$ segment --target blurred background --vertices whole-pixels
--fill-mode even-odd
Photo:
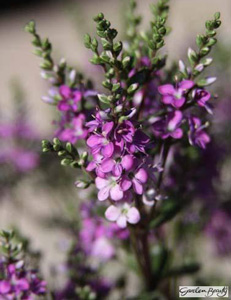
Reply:
[[[69,63],[93,78],[97,75],[97,68],[92,67],[88,61],[91,55],[83,44],[83,37],[84,33],[94,34],[94,25],[91,17],[102,11],[120,33],[119,37],[123,38],[124,13],[126,9],[126,0],[92,0],[58,1],[12,0],[4,2],[0,7],[0,122],[0,163],[10,162],[11,168],[0,167],[0,228],[6,228],[10,226],[16,226],[28,237],[32,238],[33,247],[42,251],[43,255],[43,271],[47,276],[51,274],[52,266],[64,260],[65,242],[68,238],[63,226],[56,226],[56,219],[62,220],[64,211],[72,208],[79,197],[84,197],[72,185],[74,178],[59,166],[58,161],[40,155],[40,139],[51,137],[54,130],[52,123],[54,116],[54,109],[41,101],[41,97],[47,93],[47,83],[40,77],[39,60],[32,53],[31,37],[23,29],[24,25],[31,19],[36,21],[38,32],[43,36],[49,37],[54,47],[54,55],[58,60],[65,57]],[[204,22],[208,19],[217,11],[221,11],[222,25],[218,35],[219,45],[213,54],[215,61],[211,76],[221,74],[214,88],[218,90],[220,97],[220,102],[214,129],[215,140],[226,149],[230,149],[230,133],[223,123],[225,117],[229,126],[231,119],[227,114],[227,110],[231,111],[230,98],[230,86],[231,4],[231,0],[171,0],[170,17],[168,23],[172,28],[171,34],[167,37],[165,50],[169,57],[169,62],[185,58],[189,46],[195,48],[195,38],[197,33],[204,32]],[[206,276],[211,274],[224,278],[224,282],[228,285],[231,279],[231,261],[229,255],[216,255],[214,251],[218,242],[206,235],[198,238],[192,246],[203,262],[202,272]],[[231,157],[228,155],[217,163],[211,159],[209,163],[218,165],[219,179],[214,186],[219,185],[219,191],[222,197],[229,197],[230,193],[231,167]],[[152,0],[138,0],[138,10],[144,17],[143,27],[147,26],[150,17],[149,6]],[[215,226],[225,218],[219,215],[215,221]],[[211,172],[206,179],[213,185],[213,176]],[[229,240],[224,241],[231,247],[231,235],[229,231]],[[231,226],[229,219],[221,226]],[[218,240],[224,233],[218,230]],[[20,161],[26,162],[26,168],[21,166]],[[18,161],[11,157],[21,157]],[[22,140],[19,145],[18,140],[19,136]],[[13,147],[14,153],[8,152]],[[227,136],[222,135],[225,129]]]

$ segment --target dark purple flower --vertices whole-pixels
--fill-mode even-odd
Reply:
[[[123,149],[127,142],[128,143],[132,143],[135,132],[135,130],[134,126],[131,121],[130,121],[127,120],[120,124],[119,124],[115,130],[115,136],[116,144],[120,146],[121,149]]]
[[[128,143],[127,147],[129,152],[132,153],[142,152],[145,153],[145,149],[148,144],[150,140],[150,139],[144,132],[139,129],[137,130],[136,130],[134,135],[132,143]]]
[[[181,111],[175,111],[171,112],[166,116],[162,117],[158,117],[153,123],[153,130],[155,135],[164,139],[171,137],[175,139],[179,139],[182,138],[183,134],[183,130],[180,128],[183,117],[183,115]]]
[[[198,105],[204,107],[206,106],[206,102],[211,98],[211,94],[210,93],[203,89],[196,89],[193,93],[194,100],[197,101]]]
[[[194,82],[190,80],[184,80],[179,83],[178,83],[176,89],[173,85],[169,84],[166,84],[161,86],[160,85],[158,89],[159,93],[164,97],[162,97],[162,101],[164,104],[171,105],[176,108],[179,108],[183,106],[186,100],[185,95],[185,93],[189,90],[194,86]]]
[[[214,240],[216,249],[218,254],[222,255],[226,255],[231,253],[231,223],[230,212],[227,212],[221,209],[218,209],[213,212],[209,221],[205,229],[207,234]]]
[[[210,142],[210,137],[204,130],[207,126],[207,124],[203,125],[202,126],[201,121],[199,118],[192,116],[189,119],[189,141],[191,145],[197,145],[203,149],[205,149],[207,144]]]

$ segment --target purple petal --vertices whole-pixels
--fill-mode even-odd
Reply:
[[[113,128],[114,124],[113,122],[112,122],[108,122],[104,124],[102,128],[102,132],[106,134],[107,137]]]
[[[68,111],[70,109],[70,105],[65,101],[67,100],[63,100],[59,101],[58,105],[58,109],[61,111]]]
[[[180,123],[182,120],[183,115],[182,115],[181,111],[175,111],[174,113],[170,113],[169,117],[171,118],[169,122],[168,123],[168,130],[170,131],[174,131],[176,127],[178,127]]]
[[[123,191],[127,191],[129,188],[130,190],[130,188],[132,184],[131,180],[127,177],[125,176],[123,176],[120,182],[120,186]]]
[[[102,163],[100,167],[100,170],[105,173],[111,172],[115,164],[114,160],[109,158],[107,159],[105,159]]]
[[[71,90],[68,86],[64,85],[61,85],[59,89],[60,94],[65,98],[70,98],[71,96]]]
[[[140,220],[140,214],[137,208],[133,207],[131,207],[128,212],[127,215],[127,221],[132,224],[137,224]]]
[[[110,141],[107,145],[102,148],[101,152],[104,157],[111,157],[113,155],[114,149],[114,144],[111,142]]]
[[[143,194],[143,187],[141,183],[137,180],[135,178],[132,180],[133,184],[133,188],[136,194],[141,195]]]
[[[123,197],[123,192],[118,184],[116,185],[110,189],[110,196],[112,200],[117,201],[122,199]]]
[[[182,107],[185,102],[186,99],[183,97],[179,99],[178,98],[174,98],[173,105],[174,107],[178,108]]]
[[[165,95],[170,94],[170,95],[174,93],[175,91],[175,87],[174,89],[173,85],[169,84],[164,84],[166,85],[159,86],[158,89],[159,93],[163,95]]]
[[[106,179],[102,179],[104,178],[97,177],[95,180],[96,187],[99,189],[101,189],[107,186],[108,186],[108,180]]]
[[[101,144],[102,141],[102,137],[100,136],[95,135],[91,135],[87,140],[87,145],[92,148],[92,147],[96,147],[94,146]]]
[[[16,284],[17,288],[24,291],[28,290],[30,286],[28,281],[26,280],[28,279],[23,278],[21,279],[19,279]]]
[[[135,175],[135,178],[140,181],[140,182],[145,183],[147,182],[148,176],[146,170],[142,168],[141,167]]]
[[[77,102],[81,101],[82,97],[82,93],[79,91],[75,91],[73,94],[74,97],[72,98]]]
[[[116,163],[114,166],[113,171],[113,175],[117,177],[120,177],[123,171],[122,165],[120,163]]]
[[[170,95],[164,95],[162,99],[162,102],[165,104],[172,104],[174,100],[174,97]]]
[[[133,167],[134,160],[132,156],[130,155],[125,155],[122,159],[121,163],[123,168],[128,171],[129,170]]]
[[[116,221],[118,218],[120,214],[120,209],[113,205],[109,206],[105,212],[105,217],[110,221]]]
[[[9,282],[5,280],[1,280],[0,283],[0,294],[6,294],[10,291],[11,287],[11,286]]]
[[[96,167],[96,163],[93,161],[91,161],[86,168],[87,171],[89,172],[93,171]]]
[[[117,225],[121,228],[126,228],[127,224],[127,220],[125,215],[120,215],[118,219],[117,220]]]
[[[178,128],[170,134],[173,138],[178,139],[182,138],[183,134],[183,130],[180,128]]]
[[[99,201],[103,201],[107,199],[108,199],[110,190],[110,187],[107,186],[103,188],[98,192],[98,199]]]
[[[190,80],[185,80],[179,83],[179,88],[185,90],[192,88],[194,86],[194,82]]]

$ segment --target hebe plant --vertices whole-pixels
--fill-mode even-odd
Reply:
[[[174,165],[174,153],[190,153],[193,146],[204,150],[211,139],[207,131],[209,125],[208,115],[212,113],[214,97],[206,88],[217,79],[213,77],[204,77],[203,72],[212,62],[212,58],[207,57],[216,42],[216,30],[221,24],[219,12],[215,14],[213,19],[205,22],[206,32],[196,37],[197,50],[188,49],[188,63],[179,60],[179,68],[165,69],[166,56],[159,50],[164,47],[165,37],[170,31],[166,24],[169,10],[168,0],[160,0],[151,6],[152,18],[149,28],[144,32],[139,31],[141,17],[136,14],[136,2],[132,0],[127,13],[127,43],[117,40],[117,32],[103,13],[99,13],[94,19],[97,37],[92,37],[87,33],[84,38],[84,44],[93,54],[90,62],[101,67],[100,77],[103,73],[102,90],[96,91],[93,84],[95,78],[89,80],[66,63],[64,58],[57,64],[52,57],[52,47],[50,41],[39,36],[33,21],[29,22],[25,29],[34,37],[32,42],[35,47],[35,54],[41,58],[42,77],[48,80],[51,85],[48,96],[43,97],[44,101],[55,106],[59,114],[59,118],[55,123],[57,128],[53,142],[42,140],[42,152],[54,152],[61,158],[61,165],[79,169],[75,187],[85,189],[91,186],[96,187],[89,190],[89,200],[94,199],[92,205],[97,208],[101,202],[100,216],[96,212],[91,217],[101,221],[114,228],[113,235],[124,245],[124,239],[118,238],[118,229],[127,234],[128,244],[125,248],[128,256],[134,254],[144,286],[137,299],[160,299],[154,291],[159,289],[167,298],[170,292],[163,287],[169,279],[185,274],[190,274],[198,271],[199,267],[195,261],[177,262],[174,247],[167,246],[169,237],[167,224],[183,210],[190,196],[190,190],[183,178],[174,177],[170,170]],[[84,289],[89,289],[89,293],[95,297],[99,295],[91,282],[85,287],[79,282],[75,282],[76,287],[75,291],[80,299],[90,299]],[[104,243],[98,249],[98,255],[105,252],[106,247]],[[82,251],[90,255],[83,246]],[[108,237],[105,232],[100,238]]]

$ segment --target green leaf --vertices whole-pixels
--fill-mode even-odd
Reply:
[[[167,272],[166,277],[169,277],[174,276],[174,277],[178,276],[182,276],[190,274],[190,275],[195,273],[199,271],[200,269],[200,264],[196,262],[191,262],[193,263],[183,265],[178,267],[175,267],[171,269]]]
[[[158,227],[163,224],[169,221],[176,216],[176,214],[180,211],[182,207],[181,203],[179,203],[175,201],[168,200],[164,202],[163,203],[157,215],[150,223],[150,228],[154,228]]]

